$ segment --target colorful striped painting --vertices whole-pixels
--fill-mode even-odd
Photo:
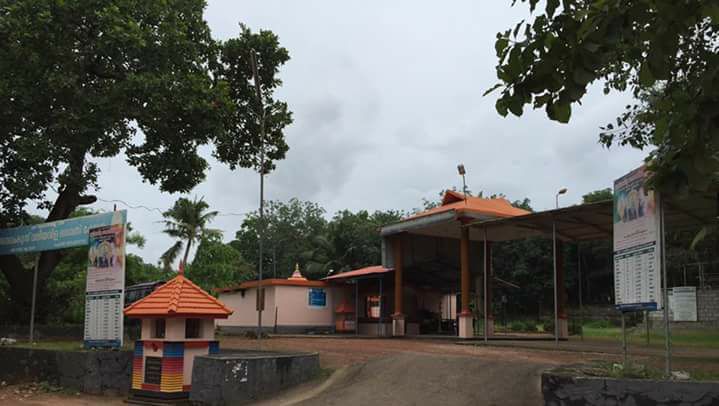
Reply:
[[[162,371],[160,390],[163,392],[182,392],[183,390],[184,347],[184,342],[166,342],[163,348]]]
[[[142,389],[143,379],[143,353],[144,347],[142,341],[136,341],[135,348],[133,356],[132,371],[132,388],[138,390]]]

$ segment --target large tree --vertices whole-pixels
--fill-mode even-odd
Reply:
[[[324,217],[325,210],[317,204],[309,201],[302,201],[293,198],[286,202],[276,201],[269,201],[265,209],[264,218],[265,223],[263,232],[258,213],[254,212],[247,215],[240,229],[236,234],[236,239],[231,243],[242,255],[247,261],[256,266],[259,262],[258,244],[260,235],[264,235],[264,243],[266,248],[263,253],[265,265],[271,265],[264,268],[266,272],[264,278],[276,273],[277,277],[286,277],[291,274],[295,264],[305,265],[302,254],[312,249],[316,237],[325,235],[327,223]]]
[[[654,185],[661,190],[706,189],[717,181],[719,170],[719,18],[719,5],[716,1],[684,0],[548,0],[538,10],[539,0],[519,0],[530,7],[534,21],[522,21],[513,28],[497,34],[496,49],[499,60],[497,72],[501,94],[496,103],[497,111],[505,117],[509,112],[520,117],[525,105],[545,109],[550,119],[565,123],[570,120],[573,105],[581,103],[589,85],[600,80],[604,82],[604,92],[629,90],[637,99],[616,120],[602,129],[599,140],[607,146],[617,143],[638,148],[652,147],[648,160]]]
[[[187,271],[188,277],[208,292],[213,292],[213,288],[220,288],[238,284],[247,280],[254,279],[254,274],[253,267],[245,261],[239,251],[232,247],[232,245],[223,243],[220,238],[213,236],[208,236],[200,241],[197,251],[194,258]]]
[[[342,272],[367,266],[381,264],[381,241],[380,230],[382,226],[400,221],[404,214],[396,211],[376,211],[370,214],[366,209],[355,212],[344,210],[336,213],[328,225],[326,235],[315,238],[313,249],[304,254],[308,274],[315,277],[325,277],[330,270]]]
[[[137,169],[141,178],[167,192],[187,192],[204,179],[209,164],[198,152],[203,145],[215,145],[214,157],[232,167],[255,167],[260,143],[257,130],[258,114],[253,96],[239,88],[242,77],[247,81],[248,52],[255,53],[265,88],[280,85],[271,79],[289,56],[269,31],[253,34],[243,27],[239,38],[220,43],[214,40],[203,17],[205,0],[140,1],[136,0],[77,0],[60,2],[52,0],[3,1],[0,5],[0,228],[27,224],[29,205],[49,210],[46,221],[65,219],[80,206],[94,203],[99,169],[97,160],[122,155]],[[0,256],[0,269],[8,282],[13,301],[28,304],[33,274],[18,256]],[[268,162],[282,158],[287,149],[281,131],[291,120],[285,104],[272,100],[265,140]],[[63,251],[51,251],[40,254],[38,282],[40,301],[45,295],[46,281],[63,256]]]

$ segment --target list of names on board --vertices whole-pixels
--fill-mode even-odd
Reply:
[[[658,195],[645,188],[646,177],[645,168],[640,167],[614,182],[614,233],[613,237],[614,267],[615,305],[656,304],[657,308],[661,307],[660,237]]]
[[[123,336],[123,322],[125,263],[125,224],[115,224],[109,226],[101,227],[90,230],[89,235],[88,267],[86,285],[85,320],[84,339],[86,347],[121,347]]]

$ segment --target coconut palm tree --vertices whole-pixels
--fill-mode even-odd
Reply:
[[[202,239],[217,236],[221,237],[221,231],[206,227],[218,213],[217,211],[207,211],[210,207],[203,199],[205,198],[190,200],[186,198],[179,198],[171,208],[163,213],[165,229],[162,231],[172,237],[177,239],[174,245],[167,250],[161,257],[164,267],[169,269],[171,265],[184,247],[185,249],[183,260],[183,264],[187,264],[188,256],[193,243]]]

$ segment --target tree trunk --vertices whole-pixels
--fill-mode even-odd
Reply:
[[[14,322],[29,323],[31,302],[32,298],[33,266],[25,268],[17,255],[8,255],[0,257],[0,269],[10,286],[9,293],[13,309],[11,313]],[[81,195],[81,191],[85,188],[84,182],[78,181],[67,185],[61,189],[55,202],[45,222],[50,222],[65,219],[80,205],[92,204],[97,200],[95,196]],[[41,252],[38,268],[36,315],[36,321],[41,322],[45,320],[47,304],[46,284],[51,274],[64,255],[62,250]],[[69,179],[81,180],[83,176],[84,160],[84,151],[67,169]]]
[[[194,239],[190,238],[187,243],[185,253],[184,252],[183,266],[187,266],[187,262],[189,254],[190,249]]]

